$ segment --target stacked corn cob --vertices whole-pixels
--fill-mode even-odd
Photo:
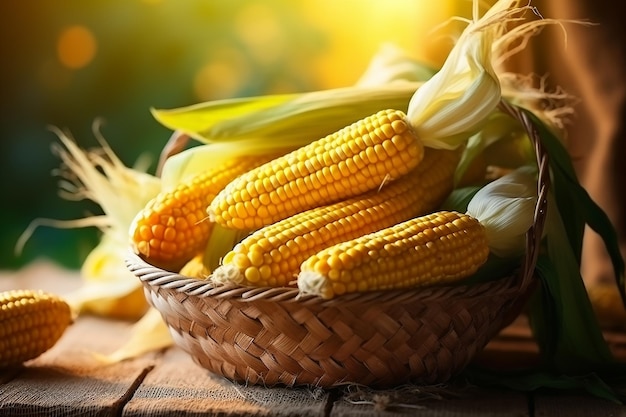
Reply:
[[[332,203],[318,206],[313,202],[312,207],[291,215],[288,210],[276,210],[279,220],[260,228],[247,237],[224,256],[222,264],[211,276],[215,283],[235,282],[251,285],[288,285],[298,273],[301,264],[319,251],[331,245],[353,239],[367,233],[374,232],[433,210],[438,206],[452,189],[452,180],[456,165],[460,157],[460,151],[427,149],[422,163],[399,179],[352,197],[342,198],[336,195]],[[254,221],[261,223],[269,220],[257,216]],[[348,183],[353,177],[349,172],[343,180]],[[222,194],[229,193],[227,188]]]
[[[495,241],[481,216],[436,210],[452,190],[456,170],[463,148],[451,150],[424,148],[398,111],[383,111],[333,134],[263,163],[256,158],[257,166],[246,171],[247,167],[219,176],[202,174],[202,178],[221,190],[197,184],[197,177],[179,185],[175,191],[157,197],[139,214],[131,229],[132,246],[148,261],[156,264],[163,260],[180,265],[186,264],[183,271],[194,271],[216,283],[255,286],[285,286],[297,284],[301,291],[327,298],[351,292],[404,288],[451,282],[470,276],[486,261],[491,250],[489,240]],[[227,251],[216,269],[210,272],[201,255],[211,236],[204,223],[248,235]],[[208,211],[208,217],[199,222],[180,222],[173,213],[183,213],[192,209],[195,220],[200,218],[198,211]],[[530,226],[534,206],[532,198],[524,210],[521,234]],[[177,235],[194,242],[194,250],[179,250],[174,239]],[[529,197],[533,194],[534,177],[530,177]]]

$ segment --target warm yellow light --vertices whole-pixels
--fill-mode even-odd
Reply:
[[[75,25],[65,28],[60,34],[57,41],[57,52],[58,58],[62,65],[71,69],[77,69],[82,68],[89,64],[93,59],[96,53],[97,45],[95,37],[89,29],[81,25]]]
[[[193,83],[194,92],[197,98],[201,101],[228,98],[236,95],[238,91],[247,80],[249,76],[249,67],[239,50],[229,47],[217,47],[213,51],[206,64],[198,70],[194,78]]]
[[[366,67],[370,59],[379,49],[382,44],[392,43],[406,50],[415,58],[437,67],[441,64],[453,44],[449,36],[459,35],[453,30],[455,26],[446,26],[437,31],[439,26],[455,15],[467,16],[471,8],[472,1],[457,0],[341,0],[303,0],[302,9],[310,23],[326,34],[326,51],[316,62],[315,70],[319,77],[318,81],[322,87],[333,87],[349,85],[355,82]]]
[[[270,66],[279,60],[283,54],[287,35],[284,31],[274,9],[267,4],[259,3],[252,3],[242,8],[238,13],[235,19],[234,26],[235,32],[247,47],[248,51],[254,58],[257,62]]]

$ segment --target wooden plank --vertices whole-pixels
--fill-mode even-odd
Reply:
[[[548,395],[535,395],[534,400],[534,417],[602,417],[606,416],[615,417],[622,417],[626,416],[626,406],[617,404],[600,398],[593,397],[587,394],[575,395],[566,395],[555,393]]]
[[[359,390],[353,387],[331,390],[268,388],[230,383],[196,365],[188,355],[177,348],[112,365],[104,365],[93,356],[93,352],[108,353],[120,346],[129,337],[130,323],[100,319],[86,316],[78,319],[54,348],[19,369],[1,372],[0,377],[0,415],[113,416],[245,416],[266,415],[335,416],[389,416],[404,413],[435,417],[474,416],[542,416],[546,417],[596,415],[626,416],[626,408],[588,395],[533,395],[529,406],[527,395],[510,391],[469,388],[444,390],[440,387],[402,387],[393,391]],[[527,322],[522,316],[494,339],[475,362],[503,369],[525,366],[537,359],[537,347],[531,337]],[[20,271],[5,273],[0,271],[0,290],[15,288],[38,288],[62,294],[80,286],[78,272],[65,270],[45,261],[39,261]],[[626,332],[606,332],[607,341],[619,358],[626,361]]]
[[[626,362],[626,331],[609,330],[605,330],[604,333],[605,338],[613,354],[618,361],[622,362]]]
[[[501,331],[499,335],[492,339],[482,351],[478,353],[473,361],[474,364],[480,367],[493,370],[512,370],[531,369],[538,366],[541,360],[537,343],[534,340],[526,316],[521,315],[508,326]]]
[[[167,350],[163,358],[146,377],[124,409],[122,416],[127,417],[150,416],[241,416],[271,415],[276,416],[323,416],[328,402],[329,394],[321,390],[277,388],[266,388],[259,386],[248,386],[232,383],[218,376],[213,375],[195,363],[188,354],[177,348]]]
[[[407,414],[418,414],[424,417],[506,417],[514,416],[519,417],[530,416],[527,395],[510,391],[481,389],[470,387],[465,388],[440,386],[428,387],[406,387],[391,391],[353,390],[344,394],[333,406],[330,417],[347,417],[396,416],[400,413]]]
[[[96,358],[94,353],[110,353],[128,336],[130,328],[129,323],[112,321],[89,317],[84,317],[77,320],[66,332],[56,345],[38,358],[28,362],[9,380],[0,386],[0,415],[108,416],[118,416],[123,406],[150,369],[154,366],[158,358],[152,355],[122,363],[107,365]]]

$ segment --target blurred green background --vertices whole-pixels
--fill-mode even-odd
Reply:
[[[153,158],[152,172],[159,152],[171,133],[152,118],[149,108],[172,108],[209,100],[240,96],[315,90],[350,85],[362,73],[371,57],[384,42],[392,42],[414,53],[416,58],[435,63],[446,55],[426,33],[461,6],[467,9],[471,2],[404,0],[215,1],[211,0],[30,0],[0,2],[0,54],[2,61],[0,72],[0,154],[1,202],[0,269],[16,269],[37,258],[49,258],[67,267],[77,268],[99,238],[95,228],[75,229],[37,228],[18,257],[13,251],[18,238],[34,218],[73,219],[100,212],[99,206],[87,201],[67,201],[58,196],[58,178],[52,174],[61,161],[50,151],[57,138],[48,126],[66,129],[82,148],[99,146],[91,128],[95,120],[103,120],[101,132],[114,151],[126,165],[132,166],[140,155],[147,154]]]

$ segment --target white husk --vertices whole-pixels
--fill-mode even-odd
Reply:
[[[425,69],[423,65],[411,58],[408,53],[392,43],[386,43],[379,50],[355,85],[359,87],[372,87],[401,82],[420,82],[431,78],[433,74],[429,71]]]
[[[503,258],[521,255],[525,249],[525,235],[532,224],[537,200],[537,185],[536,177],[532,169],[528,167],[522,167],[486,185],[477,192],[468,205],[467,213],[479,220],[486,229],[488,244],[492,253]]]
[[[515,2],[510,0],[500,0],[480,19],[477,15],[477,2],[474,17],[450,52],[440,71],[418,89],[409,102],[407,116],[413,128],[426,146],[435,148],[454,149],[463,144],[476,130],[496,107],[501,98],[501,93],[499,80],[492,66],[492,46],[500,26],[507,22],[507,14],[500,16]]]
[[[111,353],[107,354],[94,353],[95,357],[105,363],[113,363],[136,357],[149,352],[167,348],[172,345],[173,341],[168,328],[163,319],[160,312],[156,309],[151,307],[142,318],[133,325],[130,338],[121,346]]]
[[[125,258],[128,254],[128,228],[133,218],[161,189],[160,179],[134,168],[125,167],[94,128],[102,147],[96,151],[89,151],[81,149],[68,134],[57,129],[53,129],[63,146],[55,148],[65,167],[59,172],[62,178],[61,185],[61,195],[70,200],[90,199],[100,206],[104,214],[73,220],[35,219],[19,239],[17,247],[18,252],[38,226],[67,227],[97,227],[104,233],[99,243],[89,254],[81,266],[81,276],[84,284],[73,293],[66,295],[74,311],[80,312],[89,304],[96,302],[107,303],[111,310],[117,309],[115,300],[125,297],[142,286],[137,279],[125,266]],[[138,315],[142,314],[146,306],[145,302],[140,305],[133,306]],[[111,311],[111,315],[116,315],[120,312]]]

